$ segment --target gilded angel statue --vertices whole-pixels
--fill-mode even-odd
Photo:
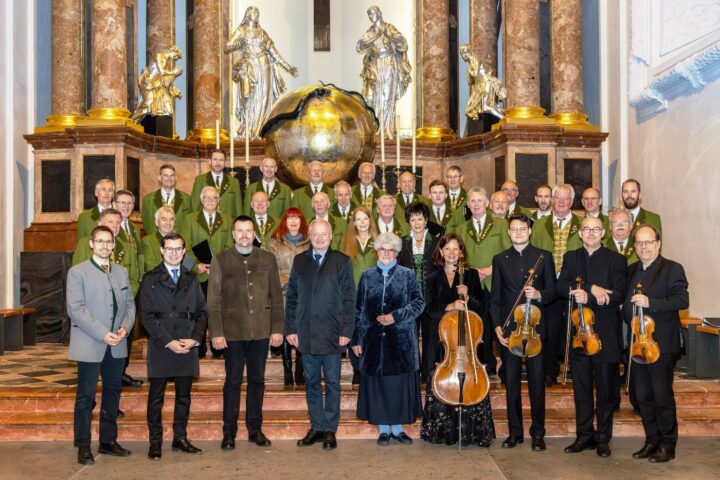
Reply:
[[[467,80],[470,87],[470,97],[467,104],[465,112],[466,116],[474,120],[478,120],[480,114],[485,113],[489,113],[499,118],[504,118],[504,113],[500,103],[507,97],[507,92],[498,79],[485,70],[484,64],[480,63],[475,54],[471,49],[470,45],[465,44],[460,47],[460,52],[461,56],[468,64]]]
[[[174,102],[176,98],[181,98],[182,94],[175,85],[175,78],[182,74],[182,69],[175,64],[178,59],[183,57],[178,47],[174,45],[167,50],[156,53],[155,58],[143,71],[138,79],[138,83],[140,94],[140,99],[132,116],[132,120],[137,123],[146,115],[159,116],[172,116],[174,112]]]

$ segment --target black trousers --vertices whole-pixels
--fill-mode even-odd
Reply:
[[[491,320],[489,312],[490,300],[490,292],[483,288],[482,291],[483,299],[485,307],[482,313],[481,318],[483,322],[483,330],[482,343],[478,349],[481,356],[481,360],[485,365],[487,371],[491,374],[497,373],[497,360],[494,354],[494,344],[497,340],[494,329],[493,323]]]
[[[545,314],[543,319],[545,322],[545,328],[543,342],[544,374],[554,379],[556,379],[560,373],[561,358],[564,360],[564,354],[566,339],[566,329],[567,325],[565,315],[566,306],[566,301],[562,300],[555,300],[545,306]]]
[[[237,433],[240,402],[240,389],[243,378],[243,373],[246,363],[248,381],[246,403],[246,426],[250,434],[262,429],[262,411],[265,383],[264,379],[266,362],[269,344],[269,338],[261,340],[239,341],[228,341],[228,346],[224,352],[226,377],[223,390],[223,434],[235,437]]]
[[[600,442],[609,442],[612,436],[613,418],[613,410],[619,399],[618,363],[597,361],[596,357],[579,354],[571,354],[570,363],[573,374],[572,379],[576,416],[576,436],[582,443],[593,440]],[[596,418],[597,425],[594,429],[594,417]],[[595,396],[593,391],[595,387]]]
[[[161,377],[163,378],[149,378],[150,383],[147,407],[147,421],[149,432],[149,439],[150,443],[161,443],[163,439],[162,410],[165,396],[165,389],[169,378]],[[173,427],[173,440],[181,440],[187,438],[187,427],[191,402],[191,389],[193,380],[192,376],[181,376],[174,378],[175,397]]]
[[[507,410],[509,434],[522,437],[524,431],[523,427],[522,408],[521,385],[522,358],[511,353],[505,346],[501,347],[504,370],[506,390]],[[531,437],[545,437],[545,387],[543,365],[543,350],[537,356],[526,358],[527,373],[531,412],[531,424],[529,432]]]
[[[203,336],[201,340],[198,348],[198,352],[199,358],[205,358],[207,354],[207,327],[204,333],[203,331]],[[223,351],[214,348],[211,342],[210,347],[211,353],[214,357],[218,357],[223,355]],[[207,281],[199,283],[203,292],[205,298],[207,299],[207,294],[208,282]]]
[[[675,356],[671,353],[661,355],[657,362],[645,365],[633,363],[631,371],[631,391],[634,389],[640,412],[647,441],[662,445],[667,448],[675,448],[678,437],[678,425],[676,413],[676,406],[673,389],[673,373],[675,362]]]

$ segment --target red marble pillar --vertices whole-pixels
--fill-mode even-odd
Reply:
[[[582,0],[552,0],[551,5],[552,59],[551,73],[552,105],[553,114],[551,116],[558,124],[571,128],[584,128],[593,127],[587,122],[588,116],[584,113],[583,96],[583,52],[582,29]]]
[[[83,0],[52,0],[52,56],[51,115],[47,116],[47,125],[36,128],[36,132],[62,131],[66,128],[74,127],[78,119],[83,116],[85,110],[84,99],[84,59],[82,54],[84,50],[83,41]]]
[[[454,132],[450,129],[449,108],[449,91],[450,87],[449,68],[449,0],[422,0],[422,9],[420,19],[420,29],[422,33],[422,126],[416,134],[419,141],[446,141],[454,138]]]
[[[497,0],[470,0],[470,44],[474,52],[479,60],[492,75],[497,76],[498,72],[497,43],[497,15],[496,11],[497,5]]]
[[[175,42],[175,19],[174,0],[147,0],[147,19],[146,23],[147,37],[146,53],[148,66],[154,59],[156,53],[168,50]]]
[[[220,83],[221,67],[221,40],[219,32],[222,28],[221,2],[214,0],[195,0],[193,17],[194,22],[193,33],[193,112],[192,129],[188,134],[188,140],[198,141],[204,143],[215,143],[216,135],[215,128],[216,120],[221,120],[222,116]],[[221,130],[221,136],[222,140],[228,140],[227,130]]]

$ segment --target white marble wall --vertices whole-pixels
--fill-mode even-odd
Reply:
[[[23,243],[23,231],[31,219],[33,193],[32,189],[33,167],[31,150],[23,138],[24,134],[32,131],[35,125],[35,64],[35,1],[0,1],[0,89],[0,177],[2,181],[0,192],[0,308],[17,306],[19,298],[19,256]]]

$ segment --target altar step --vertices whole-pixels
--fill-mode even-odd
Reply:
[[[74,388],[39,389],[30,387],[17,387],[0,390],[0,441],[21,440],[45,440],[72,441]],[[720,383],[711,381],[679,380],[675,382],[680,435],[715,436],[720,435]],[[266,384],[263,431],[272,439],[298,439],[310,428],[303,387],[283,387],[280,377],[269,376]],[[222,432],[222,381],[194,385],[189,430],[189,438],[199,440],[220,440]],[[546,390],[546,427],[548,436],[574,436],[574,407],[571,386],[554,385]],[[147,440],[146,407],[148,384],[140,388],[123,390],[121,405],[127,416],[118,421],[120,440]],[[346,375],[342,382],[340,438],[372,439],[377,435],[376,429],[354,416],[358,390],[352,388]],[[624,394],[621,410],[615,414],[614,435],[619,436],[642,436],[643,432],[639,417],[633,414]],[[500,439],[507,434],[507,421],[504,388],[498,383],[493,383],[490,395],[497,435]],[[166,438],[170,438],[172,425],[173,387],[169,385],[166,396],[164,419]],[[523,385],[524,416],[526,427],[531,423],[526,385]],[[244,409],[241,405],[239,438],[244,438]],[[407,430],[416,437],[419,423]],[[97,412],[96,408],[93,428],[97,430]]]

